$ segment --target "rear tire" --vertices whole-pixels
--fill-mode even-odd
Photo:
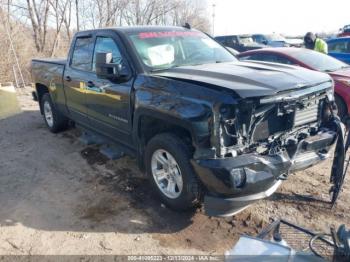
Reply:
[[[68,125],[68,118],[66,117],[56,109],[52,101],[49,93],[46,93],[42,96],[41,101],[41,108],[43,113],[43,117],[47,127],[52,133],[56,133],[64,130],[67,129]]]
[[[182,211],[191,209],[197,206],[201,202],[202,190],[200,184],[190,162],[192,155],[190,148],[176,135],[169,133],[163,133],[155,136],[150,140],[146,147],[145,154],[145,163],[147,175],[148,175],[154,190],[160,198],[163,203],[172,209],[178,211]],[[168,187],[174,190],[167,190]]]

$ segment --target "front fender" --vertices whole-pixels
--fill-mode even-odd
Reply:
[[[339,95],[344,101],[347,107],[347,111],[350,115],[350,88],[341,82],[339,81],[335,81],[335,93]]]
[[[208,109],[193,105],[183,103],[179,104],[161,103],[163,104],[150,104],[146,105],[144,104],[140,104],[135,108],[134,115],[133,123],[134,129],[134,133],[133,135],[136,142],[140,135],[140,122],[142,117],[157,119],[165,123],[181,127],[187,130],[191,135],[192,141],[194,145],[198,145],[205,138],[210,137],[210,128],[208,118],[210,118],[210,114],[208,113]]]

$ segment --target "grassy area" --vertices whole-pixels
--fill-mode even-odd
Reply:
[[[0,119],[3,119],[21,112],[20,107],[18,103],[17,96],[14,87],[0,87]]]

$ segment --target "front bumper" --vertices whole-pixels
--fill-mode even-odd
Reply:
[[[265,198],[269,196],[275,192],[281,183],[281,181],[286,179],[289,173],[305,169],[314,165],[327,158],[330,147],[334,145],[337,137],[337,133],[333,131],[328,131],[305,139],[299,143],[296,152],[291,158],[286,151],[279,154],[273,155],[260,155],[256,153],[242,155],[232,158],[204,159],[192,160],[192,164],[198,176],[209,192],[204,199],[204,207],[207,215],[212,216],[228,216],[239,212],[257,200]],[[238,169],[244,170],[245,178],[244,184],[236,188],[232,171]]]

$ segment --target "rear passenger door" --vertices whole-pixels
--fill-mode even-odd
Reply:
[[[68,63],[67,63],[64,74],[63,79],[65,89],[66,101],[67,106],[71,116],[76,122],[87,125],[88,123],[87,110],[86,97],[86,93],[87,79],[93,75],[92,68],[92,59],[94,44],[94,36],[90,34],[88,35],[83,35],[76,37],[71,49]]]

